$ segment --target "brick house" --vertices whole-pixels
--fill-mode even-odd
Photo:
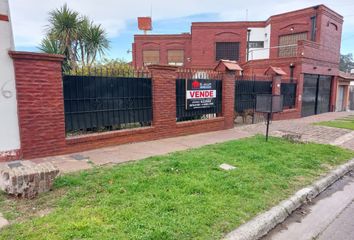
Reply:
[[[282,82],[297,82],[297,99],[295,108],[285,113],[284,118],[293,118],[312,115],[335,110],[339,71],[339,64],[343,17],[324,5],[316,6],[272,16],[265,21],[229,22],[193,22],[189,33],[162,35],[135,35],[133,46],[133,66],[140,67],[152,64],[174,65],[189,68],[213,69],[220,59],[236,60],[243,69],[243,75],[263,75],[270,66],[281,68],[286,74]]]

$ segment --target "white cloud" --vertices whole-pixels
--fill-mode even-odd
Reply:
[[[180,0],[176,1],[156,0],[130,0],[128,1],[116,0],[32,0],[10,0],[11,12],[16,45],[20,47],[27,46],[37,46],[44,34],[44,27],[47,23],[48,13],[49,11],[59,7],[66,2],[72,8],[89,17],[96,22],[102,24],[107,31],[110,37],[115,37],[125,30],[127,21],[134,19],[139,16],[150,15],[150,10],[152,5],[154,20],[161,20],[188,16],[196,14],[209,13],[218,13],[221,20],[245,20],[246,16],[246,9],[248,9],[248,20],[265,20],[271,15],[323,3],[332,8],[344,16],[353,14],[354,4],[351,0],[311,0],[283,1],[275,0],[269,1],[251,0],[247,1],[213,0]],[[354,17],[349,17],[345,22],[344,32],[350,32],[354,24]]]

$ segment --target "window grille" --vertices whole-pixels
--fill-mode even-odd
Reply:
[[[218,61],[222,59],[227,60],[239,60],[239,42],[217,42],[216,45],[216,61]]]

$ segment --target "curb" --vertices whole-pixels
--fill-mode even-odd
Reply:
[[[346,174],[354,169],[354,158],[348,162],[331,171],[328,175],[321,179],[317,181],[311,185],[300,190],[288,199],[281,202],[276,206],[272,208],[268,211],[257,216],[248,222],[242,225],[233,231],[229,233],[225,236],[224,240],[254,240],[259,239],[265,235],[270,231],[276,226],[284,221],[291,213],[297,209],[306,202],[310,201]]]

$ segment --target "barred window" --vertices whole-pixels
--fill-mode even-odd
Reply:
[[[217,42],[216,45],[216,60],[218,61],[222,59],[227,60],[239,60],[239,42]]]
[[[249,48],[264,48],[264,41],[249,41],[248,44]]]
[[[297,45],[298,41],[301,40],[307,40],[307,32],[303,32],[305,33],[299,33],[287,35],[280,36],[279,39],[279,57],[291,57],[296,56],[297,46],[288,46],[291,45]]]
[[[143,62],[144,66],[155,64],[159,64],[160,54],[159,50],[144,50],[143,53]]]
[[[170,65],[179,66],[183,66],[184,64],[184,50],[168,50],[168,64]]]

